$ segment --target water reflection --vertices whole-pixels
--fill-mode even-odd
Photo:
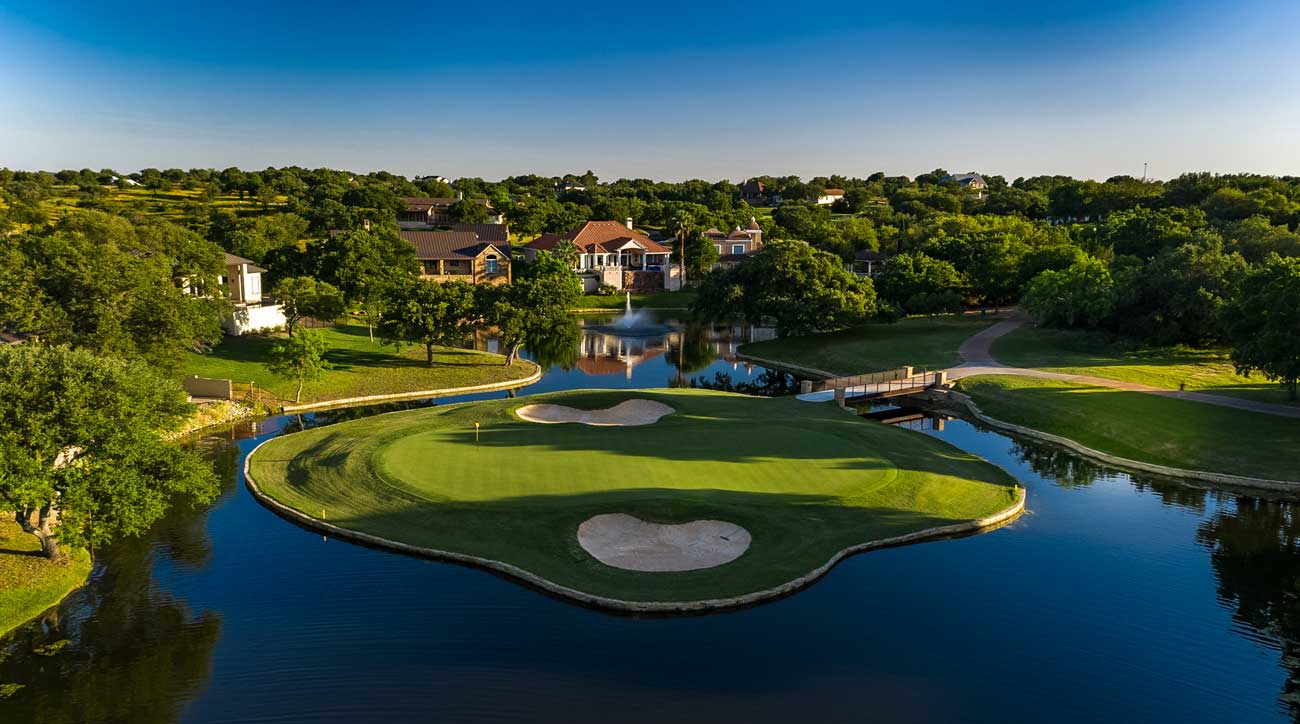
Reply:
[[[551,600],[479,571],[409,559],[328,540],[293,527],[256,505],[239,485],[238,467],[246,450],[270,436],[390,411],[497,396],[493,394],[342,409],[242,423],[195,441],[223,475],[223,497],[207,511],[176,510],[145,537],[103,550],[94,580],[43,619],[0,643],[0,682],[23,686],[0,704],[0,721],[98,722],[235,721],[251,718],[325,721],[519,720],[554,711],[553,721],[662,720],[664,713],[752,721],[794,721],[817,704],[821,719],[855,720],[866,706],[885,720],[916,720],[921,700],[947,720],[1276,721],[1296,718],[1300,689],[1300,570],[1295,503],[1203,490],[1163,480],[1119,473],[1054,447],[1016,440],[954,420],[892,409],[879,417],[943,439],[1006,467],[1031,489],[1031,513],[1016,524],[988,535],[862,556],[842,564],[822,583],[780,603],[704,619],[668,621],[613,618]],[[578,319],[528,354],[549,370],[527,393],[590,387],[695,387],[761,394],[796,392],[794,378],[740,361],[736,347],[765,329],[672,323],[672,332],[633,340],[594,330],[596,320]],[[729,654],[726,668],[699,652],[700,642]],[[982,656],[933,655],[971,649]],[[474,345],[497,344],[484,332]]]

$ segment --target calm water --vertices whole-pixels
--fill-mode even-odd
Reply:
[[[1006,467],[1028,487],[1030,512],[1012,525],[984,535],[865,554],[847,560],[817,585],[786,599],[747,610],[693,618],[641,619],[604,614],[557,601],[476,569],[412,559],[333,541],[290,525],[253,502],[236,477],[244,453],[283,430],[367,414],[349,410],[257,422],[198,441],[225,476],[225,493],[210,509],[175,513],[146,538],[101,551],[94,580],[46,618],[0,643],[0,682],[25,685],[0,705],[0,722],[243,722],[678,721],[1261,722],[1290,720],[1300,661],[1300,566],[1294,505],[1135,478],[955,421],[925,431]],[[734,361],[734,347],[750,330],[692,330],[665,340],[613,340],[588,333],[572,369],[553,369],[530,392],[586,387],[651,387],[692,384],[780,392],[792,383],[782,376]],[[64,639],[70,643],[43,656],[34,649]]]

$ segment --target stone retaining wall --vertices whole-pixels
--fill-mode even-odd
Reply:
[[[937,527],[851,546],[836,553],[824,564],[804,575],[773,588],[729,598],[676,602],[630,601],[592,594],[555,583],[510,563],[453,552],[412,545],[345,528],[311,516],[281,503],[262,491],[249,472],[250,461],[266,440],[245,456],[243,471],[246,485],[257,501],[280,516],[304,526],[339,538],[415,556],[478,566],[519,580],[555,595],[592,607],[634,613],[691,613],[743,607],[788,595],[813,583],[825,575],[844,558],[862,552],[931,540],[961,536],[1000,526],[1014,519],[1025,509],[1026,489],[1016,486],[1017,500],[1010,507],[985,518]]]
[[[1300,490],[1300,481],[1276,480],[1176,468],[1119,457],[1087,447],[1073,440],[990,417],[983,412],[969,395],[953,390],[932,390],[924,394],[911,397],[930,404],[961,411],[986,425],[1018,435],[1060,446],[1107,465],[1176,479],[1207,482],[1236,487],[1257,488],[1279,491],[1294,492]]]
[[[518,388],[534,383],[541,379],[543,373],[540,367],[528,360],[522,360],[533,367],[533,372],[525,378],[494,383],[462,387],[367,396],[324,401],[295,405],[287,405],[280,410],[284,413],[291,413],[328,408],[380,403],[384,402],[468,394]]]

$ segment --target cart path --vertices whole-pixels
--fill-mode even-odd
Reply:
[[[1138,392],[1261,413],[1300,419],[1300,407],[1249,400],[1201,392],[1178,391],[1130,382],[1092,376],[1060,373],[1010,366],[998,362],[992,355],[992,346],[995,341],[1025,324],[1025,318],[1012,318],[995,324],[980,331],[963,342],[959,349],[960,365],[947,370],[949,380],[980,375],[1009,375],[1067,381],[1127,391]]]

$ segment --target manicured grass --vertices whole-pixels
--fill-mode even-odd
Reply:
[[[687,309],[695,297],[695,292],[691,291],[672,292],[632,293],[631,300],[634,308]],[[604,296],[592,294],[582,296],[575,305],[574,309],[603,309],[620,310],[625,307],[626,299],[623,292],[608,296]]]
[[[435,350],[433,368],[425,368],[425,350],[421,345],[407,346],[399,352],[378,340],[370,342],[366,327],[358,324],[318,328],[332,347],[326,356],[333,367],[321,381],[306,383],[303,393],[303,403],[365,396],[462,387],[525,378],[535,370],[532,364],[520,361],[507,368],[504,356],[477,351],[445,348]],[[230,379],[238,383],[255,382],[259,388],[268,389],[284,403],[292,403],[297,382],[270,374],[263,364],[276,337],[252,335],[226,338],[209,354],[189,354],[183,368],[184,375]]]
[[[84,550],[72,552],[66,564],[54,564],[39,555],[40,545],[35,537],[23,532],[11,516],[0,522],[0,636],[21,625],[57,603],[70,592],[84,583],[92,567],[90,557]]]
[[[959,380],[959,388],[971,395],[983,411],[992,418],[1064,437],[1099,451],[1134,460],[1179,468],[1300,482],[1300,420],[1148,394],[1061,381],[1008,376],[981,376]]]
[[[1291,403],[1282,387],[1257,375],[1247,378],[1236,374],[1226,349],[1195,349],[1186,347],[1142,348],[1105,334],[1033,327],[1027,325],[995,341],[991,352],[998,361],[1013,366],[1037,368],[1062,373],[1094,376],[1172,389],[1185,385],[1185,389],[1280,404]]]
[[[253,454],[249,472],[266,493],[289,506],[349,528],[408,543],[508,562],[568,587],[627,600],[681,601],[734,596],[775,586],[811,571],[843,548],[863,542],[991,515],[1015,502],[1012,480],[1000,469],[932,438],[852,417],[833,406],[695,390],[584,391],[425,409],[368,418],[277,438]],[[675,573],[640,573],[603,566],[576,542],[577,525],[593,515],[617,511],[666,524],[713,518],[741,524],[754,536],[750,549],[736,561],[713,569]],[[536,424],[519,420],[513,410],[540,401],[591,409],[604,408],[629,399],[656,399],[678,411],[652,425],[626,428]],[[482,424],[480,441],[475,441],[474,422]]]
[[[839,375],[850,375],[892,369],[908,365],[921,369],[941,369],[958,364],[958,350],[962,342],[982,329],[996,322],[996,318],[975,316],[944,316],[906,319],[892,324],[871,324],[846,330],[745,344],[740,347],[741,353],[765,359],[813,368]]]

